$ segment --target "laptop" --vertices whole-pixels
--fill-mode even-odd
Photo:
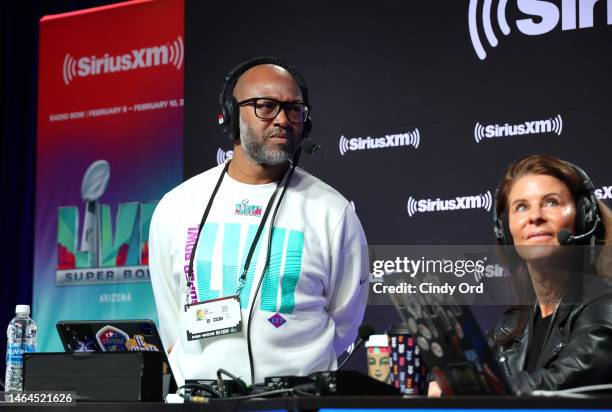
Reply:
[[[477,322],[470,306],[457,304],[455,300],[447,296],[442,297],[434,294],[414,293],[388,293],[401,318],[415,338],[422,357],[445,395],[508,395],[514,394],[491,350],[488,343]],[[408,283],[417,285],[422,282],[439,283],[433,276],[415,279],[392,273],[383,276],[384,285],[397,286]]]
[[[163,345],[155,324],[152,320],[142,319],[144,320],[63,320],[57,322],[56,327],[65,351],[70,352],[102,352],[147,351],[161,352],[163,365],[163,375],[164,399],[169,391],[173,392],[177,389]]]

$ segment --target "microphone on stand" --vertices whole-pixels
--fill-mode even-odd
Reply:
[[[358,337],[354,348],[337,368],[339,371],[343,367],[352,356],[363,343],[369,339],[369,337],[375,333],[375,329],[371,325],[367,324],[362,324],[358,330]]]

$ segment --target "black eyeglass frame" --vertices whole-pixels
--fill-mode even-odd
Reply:
[[[290,122],[294,124],[304,124],[308,119],[309,114],[311,107],[303,102],[297,101],[282,102],[273,98],[265,97],[255,97],[247,99],[237,102],[238,106],[243,106],[252,105],[254,110],[255,116],[263,120],[272,120],[276,118],[281,111],[281,110],[285,111],[285,115]],[[266,100],[274,102],[278,104],[278,108],[276,113],[271,117],[261,117],[257,112],[256,102],[259,100]],[[287,106],[296,104],[300,105],[304,107],[304,114],[302,122],[296,122],[291,119],[287,112]]]

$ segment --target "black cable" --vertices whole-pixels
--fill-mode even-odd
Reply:
[[[225,386],[223,380],[222,375],[225,375],[232,379],[240,388],[243,394],[248,394],[250,391],[246,383],[240,378],[236,376],[228,371],[221,368],[217,370],[217,379],[219,388],[222,393],[226,390],[221,388]]]
[[[310,397],[315,397],[321,394],[318,388],[315,382],[312,383],[306,383],[297,385],[293,387],[294,393],[297,395],[305,396]]]
[[[176,393],[184,399],[188,401],[190,397],[194,395],[189,395],[189,397],[183,392],[184,393],[179,392],[183,389],[190,388],[200,389],[212,395],[211,397],[214,398],[220,398],[220,396],[210,385],[200,384],[185,384],[187,385],[183,385],[178,388]]]
[[[278,390],[274,390],[267,392],[263,392],[261,393],[242,396],[232,397],[221,399],[216,399],[215,402],[227,401],[242,400],[246,399],[261,398],[269,396],[276,395],[284,394],[293,392],[293,389],[280,389]]]
[[[188,277],[186,285],[186,292],[188,297],[189,295],[191,286],[193,282],[194,276],[193,265],[195,257],[197,247],[200,237],[202,231],[213,203],[213,201],[220,187],[224,177],[228,170],[230,162],[227,162],[224,167],[223,171],[219,177],[207,204],[200,223],[192,252],[190,257],[188,269]]]
[[[309,392],[304,391],[297,389],[294,388],[294,392],[297,396],[298,395],[306,397],[317,397],[317,395]]]
[[[284,186],[272,216],[270,223],[268,238],[268,242],[265,263],[250,307],[248,319],[247,332],[247,344],[251,376],[251,384],[255,383],[254,363],[253,358],[251,340],[251,321],[258,294],[262,284],[269,262],[271,250],[271,244],[273,227],[278,211],[297,165],[297,161],[299,158],[299,150],[294,157],[294,161],[291,167],[290,173]]]

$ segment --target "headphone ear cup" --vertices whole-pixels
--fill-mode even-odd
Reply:
[[[302,137],[303,139],[308,138],[309,135],[312,129],[312,121],[309,115],[308,117],[304,123],[303,128]]]
[[[239,137],[239,125],[237,121],[239,114],[237,111],[237,104],[236,100],[232,95],[229,98],[225,100],[223,108],[224,121],[222,125],[222,131],[228,134],[230,141],[232,141]]]
[[[228,111],[226,102],[221,107],[221,111],[222,117],[221,121],[219,124],[223,133],[227,133],[229,128],[228,126],[231,122],[231,115]]]
[[[576,224],[575,233],[582,233],[586,232],[591,229],[595,221],[596,215],[596,210],[592,201],[589,196],[581,195],[576,202],[576,213],[575,220]]]
[[[507,216],[505,213],[502,213],[498,216],[496,216],[494,224],[494,229],[497,240],[500,245],[513,245],[513,239],[509,229],[509,226]]]
[[[586,198],[582,195],[577,199],[576,204],[575,227],[574,233],[579,233],[577,234],[583,233],[586,226],[585,223],[586,214],[585,203]]]
[[[509,227],[509,221],[508,217],[506,213],[503,213],[501,217],[503,228],[505,241],[506,241],[505,245],[513,245],[514,241],[511,233]]]

